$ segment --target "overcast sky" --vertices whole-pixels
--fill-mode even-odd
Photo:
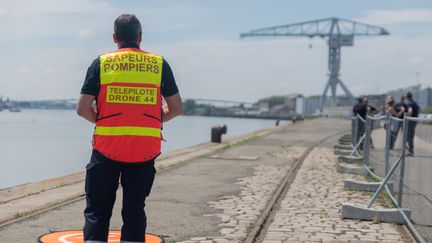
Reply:
[[[122,13],[135,13],[143,24],[143,36],[142,49],[163,55],[172,67],[182,96],[188,98],[205,98],[244,101],[254,101],[262,97],[298,92],[307,95],[320,94],[327,79],[327,47],[325,41],[319,38],[263,38],[239,39],[239,33],[257,28],[331,17],[339,17],[381,26],[390,32],[391,36],[367,37],[356,37],[354,47],[343,47],[341,77],[355,95],[384,92],[391,89],[417,84],[416,72],[420,72],[420,84],[432,86],[432,0],[361,0],[301,0],[295,1],[279,0],[217,0],[204,0],[104,1],[66,0],[10,1],[0,0],[0,45],[2,58],[0,58],[0,94],[19,100],[54,99],[74,98],[78,96],[88,66],[97,55],[116,48],[112,41],[113,20]]]

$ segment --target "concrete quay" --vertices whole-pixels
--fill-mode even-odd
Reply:
[[[330,148],[343,132],[347,132],[349,128],[349,121],[333,119],[316,119],[262,131],[246,136],[236,138],[221,144],[205,144],[167,155],[157,161],[158,173],[152,192],[147,201],[148,232],[168,236],[166,242],[240,242],[245,239],[284,176],[295,162],[309,146],[330,135],[335,135],[312,151],[301,166],[272,223],[265,234],[264,242],[312,242],[325,239],[317,237],[326,230],[336,230],[325,240],[336,240],[333,242],[347,242],[351,240],[365,240],[384,241],[388,239],[397,240],[388,242],[399,242],[404,240],[398,226],[390,224],[341,220],[340,215],[340,204],[348,200],[355,203],[363,203],[370,195],[358,192],[343,191],[343,180],[349,178],[357,180],[359,176],[336,174],[336,160]],[[46,207],[44,212],[24,219],[0,228],[0,242],[35,242],[38,236],[52,230],[81,229],[83,224],[84,201],[81,196],[83,188],[83,173],[68,178],[67,183],[61,184],[62,179],[50,180],[38,185],[24,185],[20,188],[11,188],[0,191],[0,215],[14,215],[19,218],[26,216],[17,214],[38,207]],[[111,223],[111,229],[121,229],[121,189],[120,187]],[[68,195],[78,195],[75,200],[60,207],[52,208],[48,205],[56,201],[45,200],[48,191],[55,198],[64,198]],[[299,241],[289,241],[294,237]]]

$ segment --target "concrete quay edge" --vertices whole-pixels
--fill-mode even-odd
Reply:
[[[82,199],[84,196],[83,188],[84,189],[85,172],[83,171],[68,175],[47,179],[32,183],[28,183],[6,188],[0,189],[0,227],[10,224],[15,222],[50,210]],[[199,158],[230,147],[236,145],[273,133],[292,125],[293,124],[287,124],[281,126],[264,129],[245,134],[224,139],[222,143],[204,143],[182,149],[175,150],[162,155],[156,159],[156,168],[158,172],[162,172]]]

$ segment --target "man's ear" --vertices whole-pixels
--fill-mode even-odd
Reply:
[[[137,38],[137,42],[140,43],[141,43],[142,39],[142,32],[140,31]]]
[[[115,33],[113,33],[113,39],[114,43],[118,44],[119,42],[117,38],[116,37]]]

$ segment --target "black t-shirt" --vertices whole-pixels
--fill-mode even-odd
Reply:
[[[358,113],[363,119],[366,119],[367,109],[368,105],[362,102],[359,102],[355,104],[353,108],[353,113],[355,117]]]
[[[407,100],[405,104],[407,108],[407,109],[412,108],[412,117],[418,117],[419,113],[419,111],[420,107],[418,105],[416,101],[412,100],[408,100],[408,102]]]
[[[404,109],[406,113],[407,111],[407,106],[405,104],[397,103],[394,107],[395,111],[399,113],[402,109],[403,106]],[[404,114],[401,114],[398,118],[402,119],[404,116]]]
[[[88,69],[84,83],[81,90],[81,94],[93,95],[97,97],[99,92],[100,86],[100,60],[98,56],[93,62]],[[161,93],[163,97],[168,97],[178,93],[178,88],[176,84],[174,76],[170,66],[163,58],[162,70]],[[137,48],[136,46],[125,46],[124,48],[128,47]]]

